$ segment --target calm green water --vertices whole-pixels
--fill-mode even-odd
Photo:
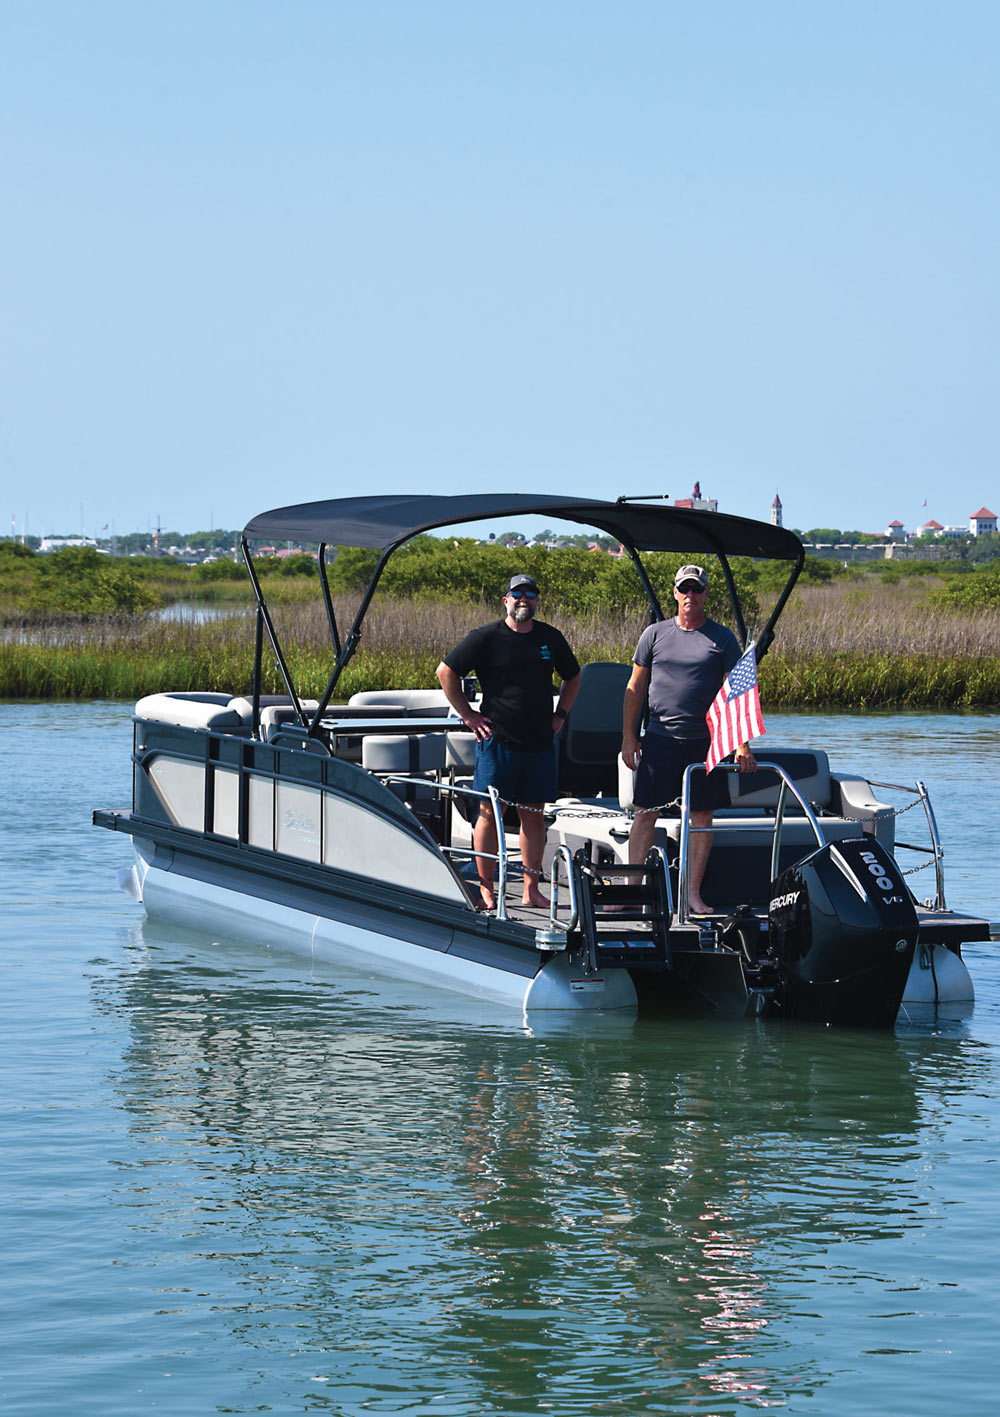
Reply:
[[[3,1071],[2,1191],[4,1244],[0,1405],[19,1414],[326,1412],[340,1414],[726,1414],[775,1407],[802,1414],[994,1412],[997,1186],[1000,1145],[1000,970],[991,945],[967,950],[979,997],[969,1018],[929,1020],[880,1037],[769,1025],[598,1020],[573,1032],[358,974],[310,972],[288,956],[152,926],[113,885],[129,843],[88,826],[92,806],[128,805],[129,711],[116,705],[0,705]],[[995,716],[772,718],[771,741],[826,744],[837,764],[930,784],[949,851],[950,901],[998,919]]]

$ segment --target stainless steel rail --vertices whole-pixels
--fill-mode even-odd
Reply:
[[[935,899],[923,903],[938,910],[946,910],[944,875],[944,852],[929,794],[924,782],[918,779],[913,787],[902,784],[870,780],[870,786],[909,794],[917,798],[923,806],[931,842],[930,846],[896,841],[894,847],[933,856],[935,869]],[[900,813],[909,809],[901,808]]]
[[[497,836],[498,848],[496,853],[477,852],[473,847],[438,846],[442,853],[496,861],[498,865],[498,877],[496,893],[496,919],[506,920],[506,892],[508,861],[503,823],[503,805],[496,788],[491,785],[485,793],[458,785],[421,777],[398,774],[378,774],[379,780],[385,783],[399,783],[429,788],[436,792],[447,792],[490,802]]]
[[[574,863],[569,849],[564,843],[555,847],[550,866],[550,905],[549,926],[547,930],[536,930],[536,946],[541,949],[565,949],[567,933],[576,928],[579,921],[579,908]],[[564,862],[569,900],[569,918],[564,921],[559,919],[559,862]]]
[[[826,843],[814,811],[786,770],[776,763],[758,758],[757,768],[773,771],[781,780],[773,827],[768,822],[746,823],[727,819],[724,825],[726,830],[749,832],[768,832],[772,834],[771,879],[775,879],[780,855],[781,838],[788,793],[792,795],[800,807],[814,834],[818,846],[823,847]],[[692,773],[705,771],[704,763],[694,763],[685,769],[682,787],[677,916],[678,925],[687,923],[688,915],[690,838],[692,834],[711,834],[716,827],[694,827],[690,825],[690,784]],[[720,769],[731,772],[739,772],[737,764],[723,763],[718,765]]]

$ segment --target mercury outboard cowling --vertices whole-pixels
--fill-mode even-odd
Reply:
[[[872,836],[829,843],[781,874],[771,887],[768,948],[776,967],[775,1007],[786,1017],[849,1026],[891,1026],[895,1021],[917,942],[918,924],[912,899],[894,859]]]

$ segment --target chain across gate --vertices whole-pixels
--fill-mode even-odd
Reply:
[[[941,867],[942,853],[927,793],[922,783],[918,782],[916,789],[899,784],[875,783],[870,785],[914,793],[913,800],[901,807],[890,807],[893,817],[898,819],[922,803],[927,814],[931,841],[931,848],[911,846],[900,843],[908,849],[928,852],[928,859],[906,869],[900,868],[900,873],[904,878],[917,874],[932,865],[937,867],[937,907],[944,909],[944,897]],[[653,814],[658,817],[682,806],[680,797],[652,807],[633,807],[633,816]],[[497,798],[504,809],[513,808],[519,813],[543,815],[546,808]],[[562,820],[585,819],[592,816],[592,812],[575,812],[564,808],[559,814]],[[521,873],[541,877],[544,873],[521,864]],[[857,818],[862,827],[877,820],[873,814]],[[822,820],[822,810],[814,802],[809,804]]]

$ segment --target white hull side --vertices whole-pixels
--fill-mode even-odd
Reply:
[[[331,963],[368,963],[377,971],[395,978],[403,977],[523,1010],[600,1011],[636,1009],[635,988],[626,970],[617,969],[587,979],[561,955],[549,961],[533,978],[519,975],[453,954],[417,945],[382,932],[376,925],[364,928],[232,890],[227,887],[152,866],[137,848],[137,864],[120,884],[152,914],[200,930],[216,928],[225,934],[277,943],[308,959]]]

